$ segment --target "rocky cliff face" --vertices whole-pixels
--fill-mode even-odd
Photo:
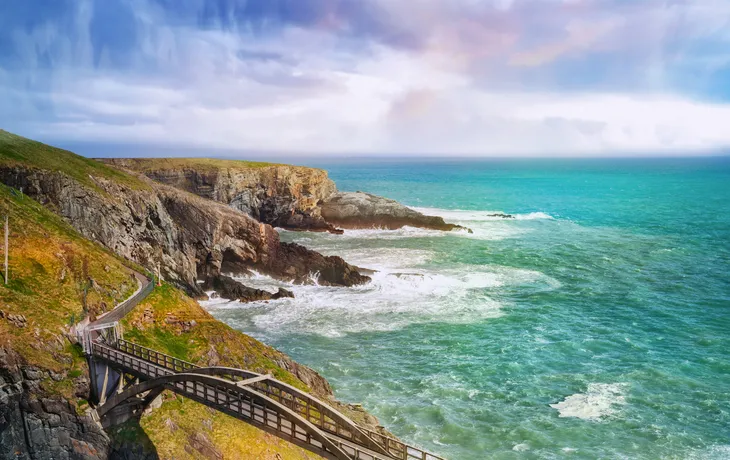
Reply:
[[[14,352],[0,347],[0,459],[80,459],[91,460],[107,458],[110,444],[110,440],[99,424],[92,420],[90,416],[80,415],[69,401],[59,396],[46,396],[40,388],[42,381],[53,377],[47,371],[31,366],[24,365],[21,357]],[[88,393],[88,386],[77,391]]]
[[[103,159],[105,163],[123,169],[142,173],[152,180],[184,190],[205,198],[227,204],[249,215],[259,221],[277,227],[298,230],[341,232],[338,227],[351,229],[370,228],[398,229],[407,226],[447,231],[463,228],[457,225],[449,224],[439,217],[426,216],[393,200],[361,192],[338,192],[333,181],[329,179],[326,171],[318,169],[283,165],[249,166],[247,162],[195,159]]]
[[[225,166],[213,166],[205,160],[184,160],[180,161],[149,159],[102,159],[106,163],[122,169],[140,172],[157,182],[190,192],[207,199],[228,204],[259,221],[276,227],[317,231],[335,231],[319,214],[318,204],[336,192],[335,183],[329,179],[326,171],[311,168],[282,165],[272,165],[251,167],[237,166],[238,162],[215,162]]]
[[[85,186],[63,174],[17,166],[0,166],[0,180],[7,185],[20,189],[66,218],[81,234],[106,246],[118,254],[139,263],[155,273],[159,267],[162,276],[194,294],[202,294],[198,281],[224,272],[243,273],[250,269],[295,282],[306,282],[314,275],[320,284],[351,286],[370,280],[339,257],[326,257],[297,245],[280,243],[278,234],[271,226],[259,222],[229,207],[146,179],[147,188],[136,188],[106,179],[94,178],[95,187]]]

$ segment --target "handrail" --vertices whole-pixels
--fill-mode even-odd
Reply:
[[[250,385],[269,397],[278,401],[305,417],[312,423],[327,432],[358,442],[354,433],[348,433],[338,429],[335,420],[329,416],[329,420],[321,416],[322,412],[316,408],[325,407],[339,415],[341,419],[347,419],[330,407],[312,396],[285,383],[274,379],[267,379]],[[380,451],[400,460],[445,460],[444,458],[375,431],[356,425],[365,437],[376,444],[371,449]],[[116,342],[119,350],[174,372],[211,372],[199,366],[126,340],[121,339]],[[257,376],[262,374],[230,368],[211,368],[220,370],[219,375]],[[365,440],[367,444],[373,445]]]
[[[195,375],[199,378],[213,378],[234,386],[245,392],[253,393],[260,398],[264,398],[304,422],[336,439],[339,446],[356,460],[375,460],[382,457],[400,460],[446,460],[441,457],[378,432],[359,426],[327,404],[292,386],[269,377],[240,369],[215,367],[203,368],[194,364],[134,343],[121,338],[120,320],[154,290],[154,282],[136,272],[140,287],[135,293],[97,321],[83,328],[84,351],[127,369],[148,381],[180,375]],[[93,339],[91,332],[111,328],[110,344],[104,345]],[[269,431],[293,442],[301,444],[302,440],[274,430],[269,426],[261,426]],[[108,402],[100,408],[102,415],[115,406]],[[245,385],[237,385],[238,378],[255,380]],[[216,376],[228,376],[229,381]],[[174,388],[168,389],[184,394]],[[200,401],[207,405],[211,402]],[[350,458],[336,456],[332,458]],[[368,450],[364,451],[358,445]]]
[[[117,347],[119,350],[175,372],[184,372],[200,368],[198,366],[188,362],[143,346],[134,343],[120,338],[117,342]]]
[[[325,433],[303,417],[281,403],[247,386],[238,386],[235,382],[212,376],[190,372],[175,373],[170,369],[160,366],[106,345],[94,343],[93,347],[95,355],[123,368],[128,372],[146,377],[146,380],[110,397],[104,405],[99,408],[100,415],[105,415],[129,398],[162,386],[174,392],[243,420],[296,444],[330,458],[341,460],[391,460],[391,456],[381,454],[360,446],[345,439]]]
[[[194,372],[199,374],[223,376],[236,383],[240,383],[253,376],[266,377],[256,381],[252,381],[248,386],[252,387],[261,393],[283,404],[309,421],[322,430],[353,442],[385,455],[390,455],[382,443],[368,435],[365,430],[350,419],[319,399],[290,385],[272,378],[234,368],[219,367],[197,368]]]

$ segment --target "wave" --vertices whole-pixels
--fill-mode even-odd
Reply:
[[[625,397],[625,391],[629,384],[623,383],[608,384],[600,383],[590,383],[585,393],[579,393],[566,397],[563,401],[549,406],[558,410],[560,417],[574,417],[586,420],[597,421],[617,413],[618,407],[626,404]]]
[[[685,459],[690,460],[725,460],[730,459],[730,445],[713,445],[706,448],[696,449],[686,454]]]
[[[283,334],[299,332],[330,336],[367,331],[389,331],[401,329],[413,324],[434,323],[467,324],[502,315],[503,303],[497,300],[497,290],[506,286],[525,285],[551,289],[560,284],[539,272],[496,266],[460,265],[435,270],[413,267],[385,267],[381,265],[369,284],[349,288],[314,285],[295,285],[258,274],[238,279],[248,286],[273,292],[281,286],[294,292],[295,298],[245,304],[214,299],[200,303],[209,311],[235,327],[254,327],[268,334]]]
[[[446,209],[423,207],[410,207],[414,210],[426,215],[442,217],[446,220],[452,220],[462,222],[508,221],[514,220],[503,216],[512,216],[516,220],[553,220],[555,217],[543,212],[534,212],[522,214],[511,214],[500,211],[470,210]]]

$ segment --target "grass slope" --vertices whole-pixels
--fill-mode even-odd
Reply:
[[[102,247],[85,239],[63,220],[20,192],[0,184],[0,217],[8,214],[10,223],[9,253],[10,281],[7,286],[0,282],[0,310],[6,315],[23,315],[27,320],[25,327],[17,327],[5,318],[0,318],[0,346],[18,351],[27,364],[51,371],[55,378],[47,377],[40,388],[47,395],[60,395],[75,403],[82,411],[87,407],[85,399],[74,394],[74,380],[87,374],[87,366],[79,346],[71,344],[66,335],[71,324],[83,318],[88,310],[99,313],[132,294],[137,287],[130,274],[135,265],[119,258]],[[209,361],[213,356],[220,356],[221,363],[271,373],[280,379],[304,389],[305,385],[293,375],[277,365],[276,360],[283,354],[216,321],[193,300],[169,285],[157,288],[145,302],[137,307],[126,323],[126,338],[193,362]],[[205,457],[199,450],[209,448],[228,459],[298,459],[318,458],[299,448],[224,414],[215,413],[194,402],[167,394],[169,400],[149,416],[143,418],[141,426],[121,427],[118,435],[135,437],[136,430],[144,430],[162,459],[191,459]],[[188,332],[182,332],[180,324],[170,320],[168,313],[178,319],[198,323]],[[146,310],[152,311],[156,320],[151,325],[140,321]],[[87,309],[83,307],[85,290]]]
[[[146,184],[135,177],[102,163],[73,153],[69,151],[57,148],[10,133],[0,129],[0,165],[14,166],[19,165],[43,170],[58,171],[63,173],[85,185],[96,188],[92,177],[98,177],[118,182],[136,189],[148,188]]]
[[[156,287],[152,294],[133,310],[123,321],[126,339],[196,364],[205,365],[216,365],[240,368],[262,373],[271,373],[275,378],[306,391],[310,389],[291,373],[281,367],[277,362],[287,358],[280,352],[216,320],[195,301],[179,290],[168,284],[164,284],[160,287]],[[182,322],[192,323],[196,324],[186,332]]]
[[[136,283],[131,277],[130,263],[122,260],[103,248],[83,238],[61,219],[31,199],[12,189],[0,184],[0,216],[8,215],[10,224],[9,281],[7,285],[0,283],[0,308],[7,317],[0,320],[0,345],[16,350],[24,357],[28,364],[38,366],[64,376],[77,377],[86,371],[86,365],[78,348],[73,347],[64,335],[71,324],[83,318],[88,311],[98,313],[113,307],[115,303],[131,294],[136,288]],[[70,378],[57,381],[48,381],[47,390],[73,398]],[[18,327],[6,319],[10,314],[26,316],[26,327]]]

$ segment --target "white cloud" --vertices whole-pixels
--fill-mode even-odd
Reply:
[[[108,67],[94,68],[90,38],[80,31],[77,43],[66,40],[51,24],[16,36],[18,48],[29,53],[28,70],[36,76],[43,72],[32,49],[46,50],[60,43],[58,61],[47,88],[27,93],[24,85],[14,83],[15,75],[0,68],[0,99],[14,102],[0,109],[5,119],[22,116],[25,129],[54,140],[149,144],[222,149],[265,150],[330,154],[357,153],[455,154],[464,155],[565,155],[700,150],[730,147],[730,133],[725,124],[730,118],[730,106],[696,101],[667,92],[636,93],[604,92],[562,93],[545,89],[505,92],[490,88],[490,80],[480,81],[464,69],[472,58],[483,56],[484,48],[512,46],[509,30],[498,36],[478,28],[466,18],[460,35],[451,35],[454,30],[439,30],[437,44],[430,40],[421,52],[398,50],[383,45],[343,46],[341,39],[328,31],[290,27],[275,35],[255,36],[241,32],[205,31],[189,27],[155,25],[151,11],[141,11],[140,50],[134,61],[143,67],[150,61],[160,68],[150,74]],[[525,54],[523,64],[537,65],[573,49],[587,50],[582,41],[592,42],[615,30],[615,22],[609,21],[597,32],[575,22],[565,41]],[[89,12],[82,7],[76,21],[79,31],[88,30]],[[46,107],[33,102],[46,99],[53,103],[53,117],[48,116]],[[253,56],[271,56],[263,59],[239,59],[241,49]],[[474,38],[499,41],[481,46]]]

